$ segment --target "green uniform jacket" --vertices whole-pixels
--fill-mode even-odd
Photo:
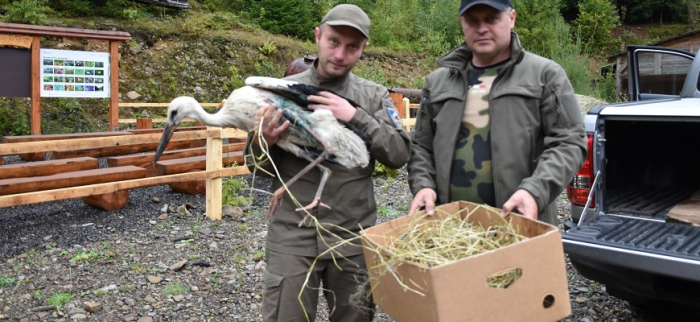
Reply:
[[[396,110],[386,88],[350,73],[343,77],[329,80],[322,77],[314,67],[285,79],[292,80],[328,89],[359,104],[363,108],[358,110],[349,123],[354,125],[371,138],[370,154],[371,158],[368,166],[361,169],[348,169],[342,166],[328,162],[322,163],[331,169],[332,173],[325,186],[320,200],[332,208],[318,207],[311,212],[328,229],[343,239],[350,239],[354,235],[332,225],[341,227],[349,231],[359,234],[360,226],[367,228],[376,224],[376,204],[373,188],[372,174],[376,160],[391,168],[399,168],[406,164],[410,156],[410,136],[399,122],[397,127],[390,116],[390,109]],[[317,257],[339,240],[323,232],[317,231],[316,227],[297,227],[305,213],[294,211],[297,206],[285,192],[282,204],[270,218],[267,238],[266,247],[276,251],[296,255]],[[309,162],[283,150],[276,146],[270,148],[270,157],[279,171],[282,179],[286,182],[306,166]],[[321,176],[321,171],[315,168],[291,186],[290,191],[302,206],[309,204],[315,195]],[[343,256],[356,255],[363,253],[361,247],[357,246],[337,248]],[[275,178],[271,187],[272,192],[281,186],[281,182]],[[262,164],[263,168],[274,174],[271,163]],[[253,145],[253,150],[258,150],[257,145]],[[253,151],[256,155],[260,155],[260,151]],[[330,258],[327,254],[322,258]],[[361,244],[356,239],[356,245]]]
[[[555,62],[525,51],[521,46],[517,34],[512,33],[512,56],[495,80],[489,94],[492,164],[496,206],[501,208],[516,190],[523,189],[533,195],[539,208],[538,220],[556,224],[557,217],[555,200],[582,165],[587,155],[586,136],[581,113],[572,87],[563,69]],[[465,104],[467,84],[465,69],[472,56],[470,49],[464,43],[438,60],[439,69],[433,72],[427,77],[422,93],[422,99],[413,131],[412,154],[408,166],[410,187],[414,194],[426,187],[436,190],[438,204],[450,202],[449,193],[450,174],[458,131],[460,127]]]

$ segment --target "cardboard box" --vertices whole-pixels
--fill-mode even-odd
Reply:
[[[570,315],[571,311],[561,234],[556,227],[515,214],[510,214],[505,218],[528,239],[491,251],[432,268],[410,263],[401,264],[394,270],[400,279],[415,290],[420,290],[425,296],[406,290],[391,274],[381,274],[376,265],[380,261],[376,252],[366,249],[364,253],[369,269],[373,298],[377,305],[398,322],[418,321],[422,322],[481,321],[557,321]],[[410,216],[401,217],[365,230],[363,242],[374,249],[387,243],[390,236],[397,236],[405,232],[407,226],[414,218],[424,214],[420,212]],[[487,280],[488,276],[513,268],[522,268],[522,275],[515,283],[504,289],[488,287]],[[493,214],[481,208],[468,218],[469,223],[481,223],[485,228],[489,223],[499,220],[500,214]],[[475,209],[476,204],[460,201],[437,207],[452,215],[464,207]],[[383,249],[382,254],[387,257],[392,255]],[[434,214],[439,218],[440,212]]]

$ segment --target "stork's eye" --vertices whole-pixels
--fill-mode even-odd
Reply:
[[[174,117],[177,115],[177,110],[173,110],[171,113],[171,117],[175,118]]]

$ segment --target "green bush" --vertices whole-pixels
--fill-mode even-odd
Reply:
[[[46,13],[51,9],[47,6],[48,0],[20,0],[22,1],[17,1],[7,8],[8,10],[5,15],[6,21],[11,22],[37,25],[44,24],[46,17]]]
[[[26,135],[30,134],[30,107],[20,99],[14,98],[8,99],[0,99],[0,134],[4,136]]]
[[[261,28],[272,33],[285,35],[297,38],[303,40],[314,40],[314,35],[313,30],[323,17],[315,15],[312,9],[313,3],[306,0],[261,0],[257,5],[258,7],[255,13],[257,13],[256,19]]]
[[[620,43],[619,39],[610,36],[612,30],[616,27],[620,25],[616,16],[616,9],[610,0],[583,0],[578,4],[579,12],[579,16],[572,22],[579,32],[581,41],[585,51],[590,54],[595,55],[608,55],[618,51]]]

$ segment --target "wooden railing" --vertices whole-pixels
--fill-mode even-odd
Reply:
[[[191,181],[206,180],[206,214],[211,219],[221,219],[221,206],[222,178],[228,176],[246,174],[250,172],[246,166],[239,166],[228,168],[222,168],[222,139],[244,136],[244,132],[238,130],[209,127],[205,130],[175,132],[171,140],[190,140],[203,139],[207,140],[206,170],[186,173],[89,185],[0,196],[0,207],[6,207],[43,202],[113,193],[136,188]],[[162,135],[158,133],[107,137],[74,139],[0,144],[0,155],[30,154],[59,149],[59,150],[101,148],[123,145],[149,143],[158,143]]]

